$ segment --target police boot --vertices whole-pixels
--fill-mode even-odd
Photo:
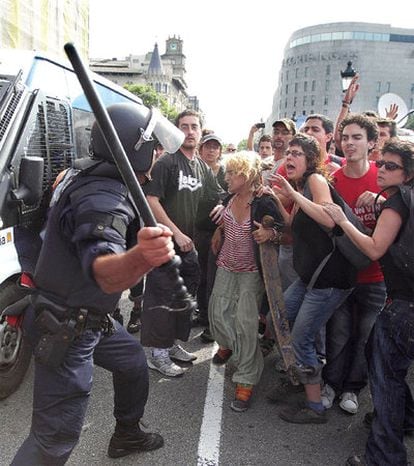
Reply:
[[[155,433],[148,433],[141,430],[138,423],[132,424],[123,424],[117,421],[115,432],[111,438],[108,449],[108,456],[111,458],[117,458],[126,456],[133,453],[155,450],[162,447],[164,443],[163,437],[159,434]]]
[[[133,300],[134,304],[133,308],[131,312],[129,321],[127,327],[127,331],[131,334],[136,333],[140,330],[141,326],[141,321],[140,321],[142,310],[143,297],[141,296],[134,298],[130,297],[131,300]]]

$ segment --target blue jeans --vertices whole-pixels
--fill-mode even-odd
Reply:
[[[292,333],[292,343],[296,358],[297,364],[302,367],[311,368],[316,376],[308,381],[300,381],[303,383],[319,383],[321,380],[321,371],[322,365],[317,355],[316,342],[321,330],[329,319],[337,307],[341,305],[353,289],[342,289],[332,288],[307,290],[307,285],[299,279],[295,280],[284,293],[287,315]]]
[[[337,309],[328,322],[326,338],[327,363],[323,370],[323,379],[337,392],[353,392],[358,393],[367,385],[368,377],[368,372],[365,354],[365,347],[369,336],[376,319],[385,302],[386,292],[384,281],[367,284],[358,284],[344,304]]]
[[[412,426],[414,419],[414,402],[409,388],[405,380],[409,368],[414,358],[414,302],[395,300],[385,306],[378,317],[367,345],[367,351],[370,385],[376,415],[373,421],[371,430],[366,447],[366,458],[369,465],[384,465],[403,466],[407,465],[407,454],[403,442],[403,430],[405,426]]]

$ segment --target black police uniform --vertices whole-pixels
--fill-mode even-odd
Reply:
[[[26,311],[25,327],[35,346],[35,367],[33,413],[30,433],[13,460],[13,465],[64,464],[78,441],[83,424],[92,383],[93,365],[96,364],[112,372],[115,397],[114,415],[118,424],[126,426],[136,424],[143,415],[148,395],[148,372],[145,354],[139,342],[129,335],[123,327],[111,319],[114,332],[106,332],[104,328],[108,322],[107,314],[115,309],[121,293],[105,294],[93,278],[92,267],[93,260],[100,255],[123,252],[127,247],[125,240],[127,228],[136,215],[128,197],[126,188],[118,179],[101,176],[78,175],[64,191],[57,203],[51,208],[44,241],[34,277],[37,290],[32,300],[34,307]],[[57,365],[50,353],[51,366],[42,352],[41,337],[45,330],[39,323],[39,317],[45,308],[59,322],[71,321],[74,325],[70,328],[77,334],[64,354],[63,361]]]

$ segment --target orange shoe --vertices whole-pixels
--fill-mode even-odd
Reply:
[[[235,397],[231,404],[232,409],[237,412],[242,412],[246,411],[249,407],[250,401],[252,395],[253,389],[253,385],[243,384],[237,384],[236,388]]]

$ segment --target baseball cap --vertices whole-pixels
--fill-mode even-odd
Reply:
[[[200,146],[209,141],[211,141],[213,140],[219,143],[221,147],[223,145],[222,140],[216,135],[213,133],[212,133],[205,135],[200,141]]]
[[[280,119],[279,119],[273,122],[272,127],[275,127],[276,124],[283,124],[287,130],[291,132],[294,136],[296,133],[296,126],[294,122],[291,119],[286,118]]]

